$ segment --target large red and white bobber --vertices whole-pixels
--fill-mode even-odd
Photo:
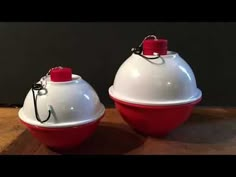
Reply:
[[[40,81],[33,85],[31,89],[28,93],[24,101],[23,107],[19,110],[19,117],[21,121],[28,129],[32,134],[35,137],[46,146],[57,149],[64,149],[76,147],[93,134],[99,122],[103,116],[105,111],[105,108],[101,102],[95,90],[80,76],[72,73],[72,69],[64,67],[55,67],[50,70],[46,76],[42,77]]]
[[[164,39],[157,39],[156,36],[150,35],[145,38],[139,47],[135,49],[130,57],[121,65],[116,74],[113,84],[109,89],[109,95],[114,101],[117,109],[127,123],[137,131],[143,134],[153,136],[164,136],[168,134],[187,120],[191,114],[194,107],[202,98],[202,93],[200,89],[198,89],[193,71],[183,58],[176,52],[172,51],[168,51],[168,41]]]

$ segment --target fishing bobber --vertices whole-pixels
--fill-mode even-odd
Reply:
[[[32,88],[28,93],[24,101],[23,107],[19,110],[19,117],[21,121],[28,129],[34,137],[47,146],[56,149],[66,149],[75,147],[81,144],[85,140],[91,136],[95,130],[104,114],[105,109],[96,92],[89,83],[83,80],[81,76],[72,73],[72,69],[64,67],[57,67],[51,69],[48,74],[35,84],[33,84]]]
[[[132,56],[125,60],[116,73],[113,84],[109,89],[109,96],[113,99],[117,109],[128,124],[137,131],[143,134],[153,136],[164,136],[168,134],[187,120],[191,114],[194,107],[202,98],[202,92],[197,86],[194,74],[191,68],[181,56],[176,52],[168,50],[168,41],[164,39],[149,38],[144,40],[141,46],[137,50],[133,50]]]

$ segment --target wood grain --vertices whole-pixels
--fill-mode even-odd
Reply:
[[[5,127],[0,132],[3,132],[1,138],[5,139],[4,143],[1,142],[0,147],[3,147],[1,154],[20,154],[49,155],[72,154],[145,154],[151,155],[154,154],[179,154],[183,155],[194,154],[236,154],[236,108],[214,108],[198,107],[195,108],[191,117],[188,121],[174,131],[166,137],[162,138],[147,137],[143,136],[136,132],[127,125],[115,109],[107,109],[105,116],[94,134],[79,147],[68,152],[58,152],[48,148],[41,144],[38,140],[31,136],[29,132],[23,128],[17,120],[17,109],[0,109],[1,117],[0,116],[1,127]]]
[[[0,108],[0,152],[2,151],[19,136],[25,129],[18,121],[17,119],[18,109],[16,108]]]

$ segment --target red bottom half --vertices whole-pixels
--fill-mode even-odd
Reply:
[[[190,116],[194,107],[201,99],[191,103],[181,105],[165,106],[150,106],[134,104],[129,103],[110,97],[114,100],[116,108],[119,112],[123,118],[129,125],[131,127],[141,134],[150,136],[161,137],[165,136],[185,122]]]
[[[40,127],[29,124],[21,120],[21,121],[27,128],[31,134],[43,144],[53,149],[63,150],[64,149],[69,149],[77,147],[92,135],[96,129],[100,121],[103,116],[102,117],[95,121],[87,124],[71,127],[59,128],[52,128]]]

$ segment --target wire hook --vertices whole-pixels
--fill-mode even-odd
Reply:
[[[31,91],[32,89],[33,99],[35,111],[35,115],[37,120],[41,123],[47,122],[50,119],[51,113],[50,107],[48,110],[48,115],[46,119],[44,120],[41,119],[38,113],[37,103],[37,99],[35,95],[35,91],[37,91],[37,96],[38,94],[41,90],[47,90],[46,88],[47,82],[47,78],[50,74],[51,70],[57,68],[64,68],[60,66],[52,68],[46,73],[46,75],[41,78],[39,82],[40,83],[34,83],[32,86]]]

